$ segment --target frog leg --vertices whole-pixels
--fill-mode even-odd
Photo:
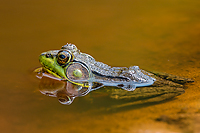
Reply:
[[[102,83],[97,82],[93,82],[92,85],[91,91],[96,90],[104,86]]]
[[[160,77],[160,78],[168,80],[179,84],[191,83],[195,81],[194,80],[187,78],[181,77],[166,73],[153,71],[147,71],[155,75],[156,76]]]
[[[36,73],[40,73],[44,70],[41,69],[43,68],[41,67],[37,68],[32,72]]]

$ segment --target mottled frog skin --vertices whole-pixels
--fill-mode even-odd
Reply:
[[[124,89],[128,91],[133,91],[136,87],[140,87],[152,85],[154,83],[155,79],[149,76],[148,73],[143,70],[142,70],[137,66],[132,66],[128,68],[126,67],[112,67],[105,64],[101,62],[96,61],[93,57],[87,54],[80,52],[74,44],[67,44],[60,49],[62,50],[53,50],[46,52],[42,53],[39,58],[40,62],[45,69],[55,76],[63,80],[73,81],[71,82],[76,83],[80,82],[77,80],[82,80],[99,83],[103,86],[115,86]],[[79,77],[73,74],[75,73],[79,74]],[[94,88],[92,89],[98,89],[96,88],[92,87]],[[69,79],[74,78],[71,80]]]
[[[112,67],[105,64],[101,62],[96,61],[93,57],[87,54],[80,52],[74,44],[66,44],[59,50],[53,50],[44,52],[38,57],[42,67],[34,71],[38,73],[37,77],[41,78],[44,77],[48,77],[55,80],[62,81],[63,86],[61,87],[63,92],[61,96],[59,95],[59,101],[63,104],[71,104],[74,98],[79,96],[83,96],[94,90],[98,89],[104,86],[111,86],[121,88],[128,91],[116,90],[115,88],[111,93],[111,98],[116,99],[129,99],[131,98],[137,100],[143,98],[145,99],[159,96],[163,96],[165,94],[172,94],[167,97],[173,97],[181,94],[185,91],[182,89],[184,84],[189,82],[193,82],[193,80],[172,75],[164,73],[152,72],[148,72],[141,69],[137,66],[125,67]],[[42,93],[51,96],[58,97],[57,93],[60,94],[60,89],[54,89],[52,94],[52,88],[49,90],[43,87],[40,87]],[[165,95],[165,99],[167,99]]]

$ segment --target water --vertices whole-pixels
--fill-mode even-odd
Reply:
[[[199,88],[200,84],[199,79],[200,65],[199,61],[200,57],[200,20],[199,16],[200,12],[200,1],[178,0],[174,1],[170,0],[154,1],[147,0],[143,1],[134,0],[118,1],[109,0],[93,1],[79,1],[81,0],[68,1],[60,0],[55,2],[51,1],[27,1],[23,0],[15,1],[0,1],[1,18],[0,33],[1,38],[0,41],[1,45],[0,50],[1,60],[0,71],[1,75],[0,86],[1,91],[0,96],[0,126],[1,132],[98,132],[194,132],[200,131],[200,100],[199,96],[200,92]],[[108,100],[106,93],[102,94],[97,91],[86,97],[76,98],[72,105],[68,106],[60,104],[57,99],[42,95],[38,90],[39,80],[32,75],[32,70],[40,65],[38,61],[38,57],[41,52],[53,49],[59,49],[68,42],[73,42],[83,52],[91,55],[97,60],[112,66],[125,66],[138,65],[140,68],[165,72],[194,79],[196,83],[188,85],[185,94],[181,95],[174,99],[158,104],[154,104],[143,106],[132,106],[127,108],[117,109],[110,111],[107,108],[117,102]],[[156,121],[162,114],[175,119],[175,122],[164,122]]]

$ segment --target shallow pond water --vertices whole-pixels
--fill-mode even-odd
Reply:
[[[167,0],[157,1],[146,0],[142,1],[134,0],[117,1],[109,0],[94,1],[90,0],[86,2],[78,0],[70,1],[59,0],[55,2],[49,1],[27,1],[23,0],[15,1],[1,1],[0,8],[1,23],[0,40],[1,46],[0,50],[1,60],[0,71],[1,75],[0,86],[1,91],[0,96],[1,107],[0,108],[0,128],[2,132],[95,132],[146,132],[151,133],[156,132],[196,132],[200,131],[200,75],[200,37],[200,2],[195,0],[191,1],[187,0]],[[40,66],[38,58],[41,52],[53,49],[59,49],[68,42],[74,43],[82,51],[91,55],[97,60],[113,66],[126,66],[137,65],[146,70],[155,70],[170,73],[176,75],[190,78],[196,81],[192,84],[188,84],[184,94],[164,102],[147,104],[140,106],[131,106],[110,110],[109,108],[114,104],[116,105],[120,101],[109,101],[106,94],[98,93],[98,90],[89,94],[88,96],[77,98],[70,106],[62,105],[54,98],[48,97],[41,94],[38,89],[39,81],[32,73],[35,68]]]

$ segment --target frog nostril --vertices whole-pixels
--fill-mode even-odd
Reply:
[[[52,54],[51,53],[47,53],[46,56],[48,58],[52,58]]]

